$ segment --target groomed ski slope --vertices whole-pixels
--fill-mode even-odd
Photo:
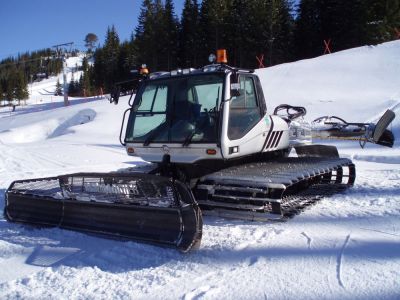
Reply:
[[[209,299],[400,299],[400,151],[398,140],[393,150],[369,145],[363,150],[355,143],[338,143],[341,156],[352,157],[357,167],[356,185],[347,192],[321,201],[286,223],[261,223],[205,217],[201,250],[183,255],[174,250],[132,242],[125,242],[59,229],[39,229],[31,226],[8,223],[0,216],[0,299]],[[122,113],[127,107],[127,97],[121,98],[119,106],[111,105],[104,99],[73,99],[69,107],[62,107],[62,98],[44,94],[39,84],[27,105],[11,113],[8,108],[0,108],[0,207],[4,207],[4,192],[13,180],[46,176],[83,171],[109,171],[146,163],[126,155],[118,140]],[[283,103],[306,106],[309,112],[308,120],[324,115],[339,115],[350,121],[373,121],[390,106],[399,116],[400,90],[400,40],[373,47],[364,47],[257,71],[262,81],[270,112],[277,105]],[[400,138],[398,116],[392,126],[396,139]],[[55,85],[56,77],[42,83],[46,90]]]

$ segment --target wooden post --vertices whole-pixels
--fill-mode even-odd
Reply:
[[[400,30],[398,28],[394,28],[394,29],[396,36],[397,39],[400,39]]]
[[[331,39],[327,39],[329,40],[325,40],[323,41],[325,46],[324,54],[331,54],[330,43],[331,43]]]

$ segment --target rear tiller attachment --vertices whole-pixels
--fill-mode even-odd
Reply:
[[[330,139],[359,140],[361,147],[363,148],[367,142],[378,144],[383,146],[392,147],[394,143],[394,137],[392,132],[387,129],[390,124],[395,118],[395,113],[391,110],[387,110],[382,116],[376,124],[372,123],[350,123],[336,116],[326,116],[318,118],[312,122],[312,138]]]
[[[14,181],[6,192],[5,217],[9,221],[51,226],[109,235],[176,247],[184,252],[199,247],[202,235],[202,219],[201,212],[190,190],[182,183],[163,177],[139,173],[78,173],[54,177]]]

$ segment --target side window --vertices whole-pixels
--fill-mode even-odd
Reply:
[[[260,110],[264,115],[267,110],[266,103],[266,101],[263,92],[262,86],[259,78],[258,77],[254,78],[256,79],[255,84],[256,82],[256,89],[258,97],[258,101],[260,106]]]
[[[228,124],[228,135],[229,139],[233,140],[241,138],[255,126],[259,121],[261,117],[260,109],[258,103],[255,88],[255,83],[253,77],[245,75],[240,77],[240,95],[232,97],[230,105],[230,108]]]
[[[257,106],[256,96],[255,92],[255,88],[253,78],[249,77],[246,77],[245,80],[245,85],[246,103],[246,108],[256,108]]]

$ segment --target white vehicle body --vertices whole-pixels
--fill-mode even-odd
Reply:
[[[264,97],[261,85],[257,76],[249,71],[243,70],[233,71],[220,65],[212,65],[199,70],[189,70],[185,72],[173,72],[152,77],[144,81],[135,98],[132,109],[125,139],[126,148],[129,155],[137,155],[148,161],[158,163],[163,161],[164,155],[168,155],[170,163],[191,164],[201,161],[230,160],[262,153],[289,149],[295,145],[311,143],[310,126],[303,122],[289,122],[280,116],[271,114]],[[155,135],[146,141],[137,134],[139,125],[137,121],[148,122],[152,117],[155,124],[160,123],[159,127],[163,127],[172,113],[168,106],[176,107],[180,102],[176,100],[181,90],[175,90],[175,96],[170,96],[170,89],[166,88],[169,82],[180,81],[194,82],[202,78],[207,78],[207,74],[211,74],[209,79],[204,80],[204,84],[199,85],[188,83],[182,88],[185,94],[185,101],[192,101],[199,111],[199,119],[210,117],[215,134],[213,141],[201,141],[201,135],[195,134],[187,140],[190,130],[184,133],[177,142],[172,139],[162,141]],[[142,107],[150,107],[154,109],[159,96],[155,94],[162,94],[166,102],[163,108],[166,114],[161,118],[155,119],[156,112],[148,111],[142,113],[149,117],[140,116]],[[215,107],[207,107],[209,101],[202,104],[201,93],[206,97],[216,91],[218,95]],[[179,131],[182,126],[187,126],[187,122],[172,126],[170,130]],[[218,83],[218,90],[211,80],[214,76]],[[139,129],[151,137],[151,131]],[[149,93],[154,93],[155,97],[146,97]],[[159,86],[166,84],[161,93]],[[143,103],[145,101],[154,103]],[[155,84],[159,84],[157,89]]]

